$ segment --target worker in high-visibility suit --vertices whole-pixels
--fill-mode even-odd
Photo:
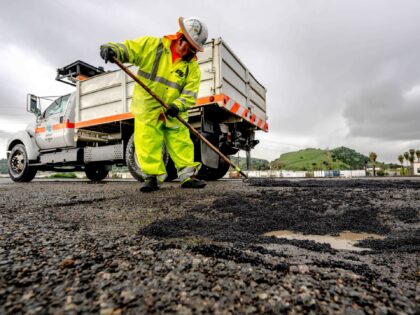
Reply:
[[[162,156],[163,141],[175,165],[183,188],[202,188],[206,185],[205,181],[194,178],[202,164],[194,161],[194,146],[190,138],[189,130],[174,117],[178,115],[188,121],[188,108],[195,105],[199,87],[201,73],[195,56],[197,51],[202,51],[208,35],[207,27],[199,18],[185,18],[179,17],[180,30],[174,35],[169,35],[162,38],[147,36],[132,40],[127,40],[122,43],[109,43],[101,46],[101,56],[104,60],[112,62],[114,57],[123,62],[130,63],[139,67],[137,75],[143,82],[167,104],[171,104],[166,111],[154,98],[139,85],[135,84],[131,108],[135,120],[134,135],[134,142],[136,154],[139,162],[142,174],[145,180],[140,190],[144,192],[159,190],[159,184],[163,182],[166,176],[166,171]]]

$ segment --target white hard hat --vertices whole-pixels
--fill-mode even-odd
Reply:
[[[180,17],[178,21],[182,32],[188,41],[196,50],[203,51],[203,46],[207,40],[208,34],[208,30],[206,25],[198,18],[194,17],[186,18]]]

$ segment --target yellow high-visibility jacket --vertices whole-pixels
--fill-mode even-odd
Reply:
[[[111,47],[117,53],[117,57],[120,61],[138,66],[137,76],[168,105],[174,103],[180,110],[180,116],[187,120],[188,116],[187,109],[195,105],[199,88],[201,74],[198,63],[194,58],[189,62],[179,59],[172,63],[171,40],[165,37],[161,38],[146,36],[131,40],[127,40],[122,43],[112,43],[105,44]],[[151,122],[155,121],[163,110],[162,106],[139,85],[135,83],[131,108],[131,112],[145,122]],[[176,118],[166,117],[168,127],[177,127],[181,124]]]

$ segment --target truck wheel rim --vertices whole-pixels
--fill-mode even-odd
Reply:
[[[19,150],[17,150],[13,155],[10,160],[10,168],[13,174],[15,175],[19,175],[24,171],[26,162],[25,160],[25,156],[23,152]]]

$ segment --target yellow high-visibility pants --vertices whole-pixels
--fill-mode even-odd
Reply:
[[[162,156],[162,149],[164,142],[169,154],[175,165],[179,177],[182,182],[198,172],[199,168],[201,167],[201,163],[194,161],[194,146],[188,128],[182,125],[177,128],[168,128],[163,120],[157,120],[152,122],[143,120],[139,117],[135,117],[134,140],[135,150],[141,171],[144,177],[156,175],[162,182],[166,176],[166,171]]]

